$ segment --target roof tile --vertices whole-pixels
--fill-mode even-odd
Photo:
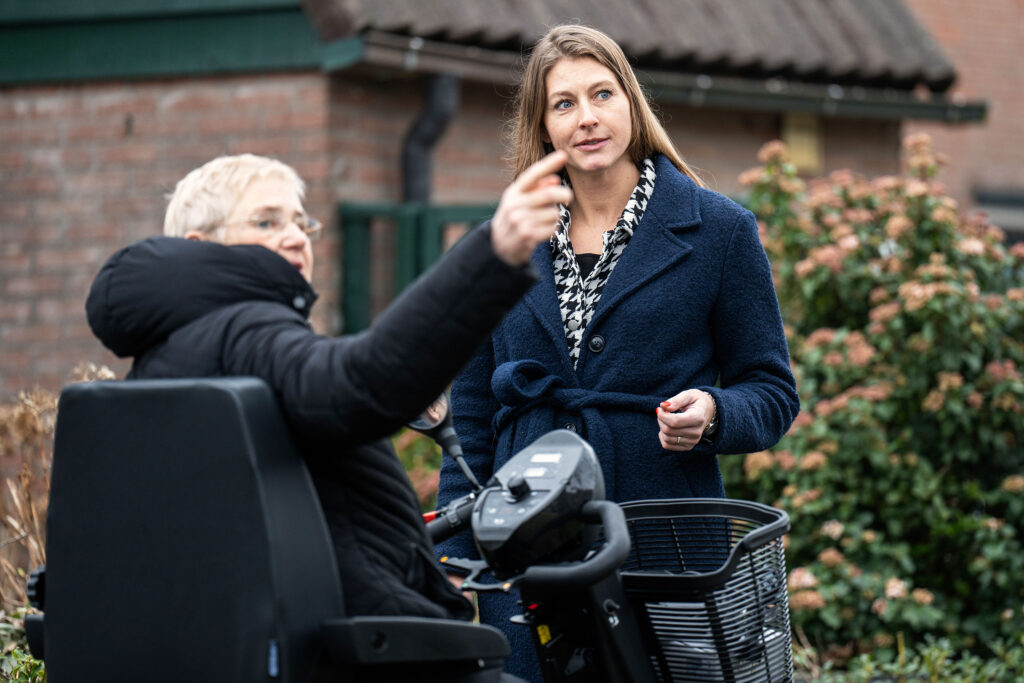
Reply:
[[[618,42],[640,68],[759,78],[778,76],[809,82],[911,89],[922,84],[938,92],[949,88],[955,77],[954,67],[902,0],[562,0],[302,0],[322,36],[333,39],[346,30],[387,32],[503,51],[528,49],[549,27],[566,22],[582,22],[605,31]]]

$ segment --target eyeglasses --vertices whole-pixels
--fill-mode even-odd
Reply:
[[[317,241],[323,233],[323,225],[316,219],[305,214],[296,214],[291,220],[287,219],[280,212],[267,212],[254,215],[244,221],[225,224],[221,227],[230,227],[243,226],[269,233],[283,232],[291,222],[305,233],[311,241]]]

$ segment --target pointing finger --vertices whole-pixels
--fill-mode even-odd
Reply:
[[[561,150],[556,150],[536,162],[526,169],[513,184],[523,189],[530,188],[544,177],[555,173],[563,167],[567,159],[566,153]]]

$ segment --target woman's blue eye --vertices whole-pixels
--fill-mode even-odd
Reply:
[[[566,109],[570,107],[572,103],[567,100],[562,100],[555,105],[555,109]]]
[[[257,222],[257,226],[261,229],[267,230],[272,229],[275,225],[275,221],[272,219],[262,219]]]
[[[597,93],[597,97],[600,99],[605,100],[611,97],[612,93],[608,90],[602,90]]]

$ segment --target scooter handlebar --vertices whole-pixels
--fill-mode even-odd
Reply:
[[[591,501],[584,504],[581,510],[581,519],[586,522],[595,523],[600,522],[604,528],[605,544],[591,557],[581,562],[529,567],[522,576],[522,583],[538,585],[585,585],[593,583],[614,572],[628,557],[630,550],[630,537],[624,514],[618,505],[609,501]]]
[[[438,511],[436,516],[433,520],[426,523],[428,533],[435,544],[448,539],[469,528],[476,497],[473,493],[460,499],[453,501],[443,509]]]

